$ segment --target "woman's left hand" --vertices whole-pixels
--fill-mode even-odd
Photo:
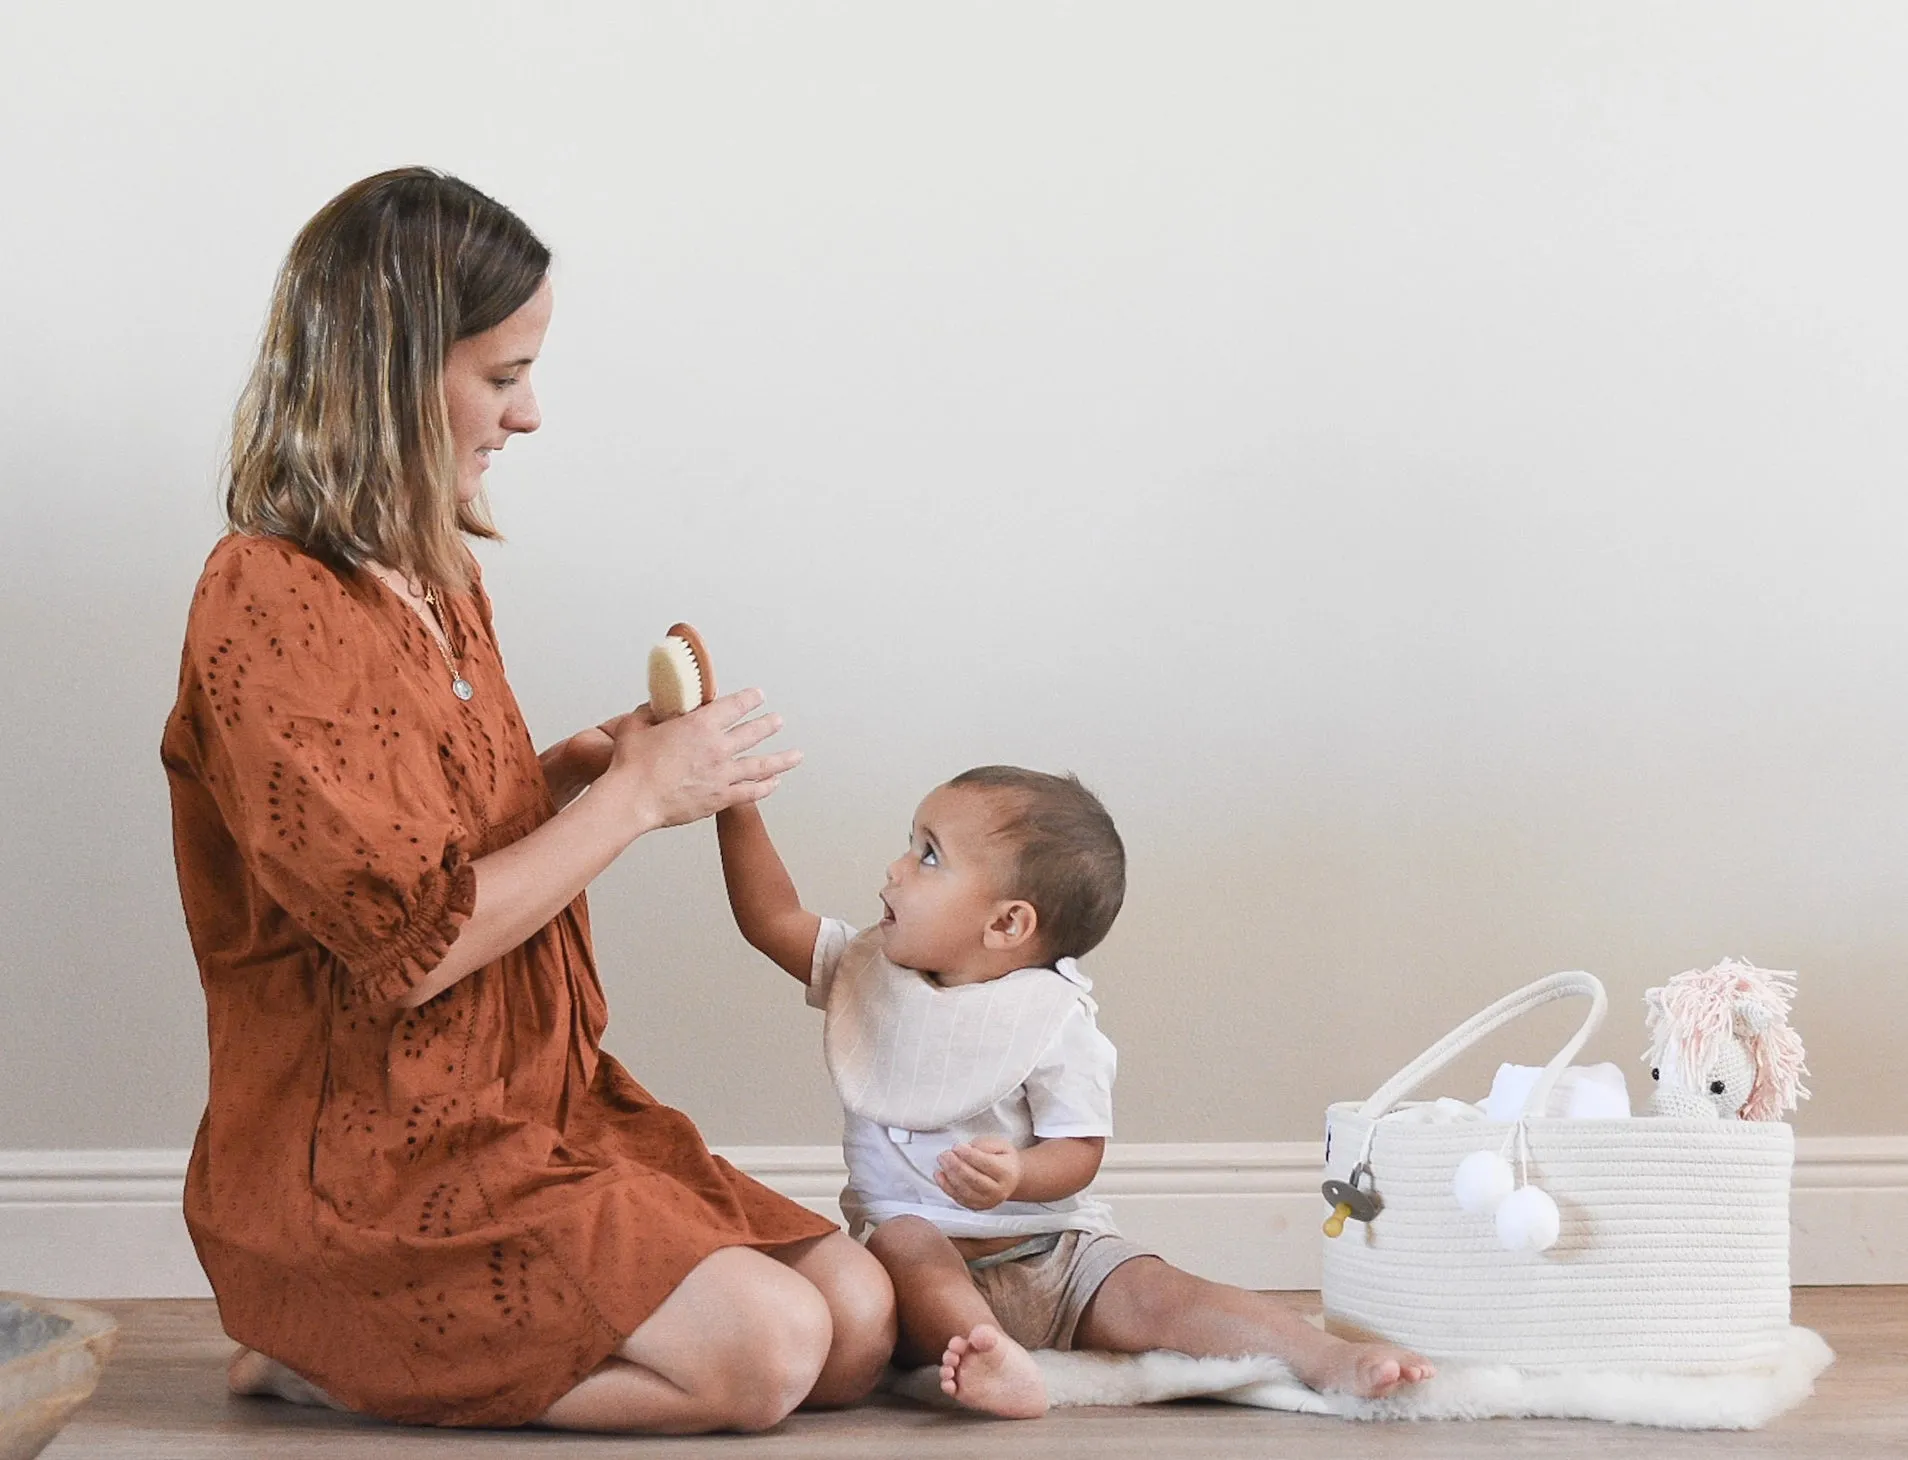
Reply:
[[[618,715],[592,728],[581,731],[546,749],[539,757],[547,785],[558,808],[565,806],[603,774],[611,763],[615,734],[627,716]]]

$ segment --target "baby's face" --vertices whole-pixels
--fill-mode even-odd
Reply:
[[[978,982],[1010,972],[989,955],[984,941],[990,924],[1011,901],[1002,894],[1012,867],[1012,849],[993,834],[1002,817],[997,794],[980,788],[941,786],[919,804],[906,853],[889,866],[881,895],[887,955],[894,963],[936,976],[944,985]]]

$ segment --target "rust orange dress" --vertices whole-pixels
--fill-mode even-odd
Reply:
[[[460,702],[435,642],[406,604],[369,574],[340,575],[281,539],[228,536],[212,552],[192,600],[176,705],[163,736],[182,902],[207,1002],[211,1088],[186,1177],[185,1217],[229,1336],[283,1363],[354,1410],[408,1423],[511,1426],[532,1420],[608,1356],[708,1253],[732,1244],[771,1249],[836,1229],[713,1157],[688,1117],[655,1101],[600,1045],[607,1020],[582,896],[521,946],[412,1011],[395,1002],[443,958],[475,904],[474,861],[520,838],[556,813],[500,661],[482,584],[444,604],[474,698]]]

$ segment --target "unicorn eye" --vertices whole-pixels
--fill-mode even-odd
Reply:
[[[1715,1079],[1710,1082],[1709,1089],[1711,1094],[1718,1095],[1725,1093],[1726,1085],[1724,1080],[1720,1079]]]
[[[1651,1080],[1660,1081],[1660,1070],[1657,1068],[1652,1068],[1651,1073]]]

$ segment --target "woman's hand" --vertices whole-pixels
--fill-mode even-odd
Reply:
[[[752,756],[747,753],[783,728],[779,714],[748,718],[764,703],[761,691],[750,689],[725,696],[675,719],[656,724],[646,705],[601,728],[612,740],[610,763],[599,780],[599,792],[612,788],[624,797],[641,831],[699,821],[731,806],[760,801],[775,790],[781,776],[801,762],[799,750]]]

